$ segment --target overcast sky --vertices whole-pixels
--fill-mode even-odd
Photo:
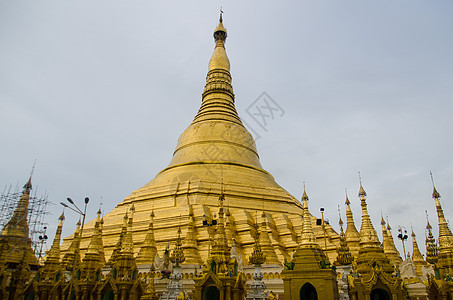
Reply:
[[[58,216],[63,208],[58,203],[70,197],[82,206],[84,196],[90,197],[88,219],[93,219],[102,199],[104,213],[108,212],[125,197],[148,182],[170,162],[178,137],[190,123],[199,108],[209,59],[214,47],[212,33],[217,24],[220,5],[224,11],[224,24],[228,31],[227,50],[230,60],[238,112],[257,138],[257,145],[262,164],[275,178],[277,182],[297,198],[302,194],[302,181],[306,181],[310,210],[315,216],[323,206],[334,228],[338,229],[338,204],[344,217],[345,188],[347,188],[358,228],[361,218],[358,171],[368,195],[368,207],[375,227],[381,236],[380,215],[388,215],[397,246],[402,246],[396,238],[398,225],[413,227],[424,254],[425,209],[437,234],[437,219],[429,174],[432,169],[447,219],[453,218],[452,112],[453,108],[453,1],[271,1],[180,1],[40,1],[2,0],[0,4],[0,187],[25,184],[36,158],[33,183],[39,194],[47,192],[53,204],[46,219],[49,224],[49,238],[53,238]],[[285,112],[267,123],[264,131],[246,110],[265,91]],[[72,234],[77,215],[67,210],[63,235]]]

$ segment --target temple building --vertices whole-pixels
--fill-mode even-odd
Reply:
[[[43,261],[39,261],[33,253],[28,236],[27,211],[31,180],[27,182],[16,209],[0,235],[0,299],[197,299],[201,300],[284,299],[453,299],[453,236],[442,210],[439,194],[434,187],[433,196],[438,213],[439,235],[438,244],[427,224],[426,259],[422,256],[413,232],[414,255],[403,261],[395,246],[388,220],[381,222],[383,238],[381,242],[369,215],[365,190],[360,182],[358,195],[362,210],[360,231],[356,226],[350,205],[351,201],[346,197],[346,231],[340,218],[340,235],[326,221],[310,214],[305,186],[301,201],[296,199],[277,183],[269,172],[262,167],[254,140],[241,121],[236,110],[229,60],[225,49],[227,34],[221,14],[218,26],[214,30],[215,47],[210,59],[200,107],[192,122],[180,136],[170,164],[144,186],[135,191],[104,216],[100,210],[96,219],[77,224],[73,235],[60,239],[65,215],[60,216],[55,238]]]

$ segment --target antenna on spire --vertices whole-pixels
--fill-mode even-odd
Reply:
[[[223,13],[224,13],[221,5],[220,11],[220,15],[219,22],[222,23],[223,21]]]
[[[303,181],[303,188],[305,192],[305,181]]]
[[[362,182],[361,175],[360,171],[358,171],[359,181],[360,185],[362,185]]]
[[[103,199],[103,195],[102,197],[101,195],[100,200],[99,210],[102,212]]]
[[[31,171],[30,176],[30,180],[32,178],[34,171],[37,160],[36,158],[35,158]]]
[[[433,179],[433,175],[431,171],[430,172],[429,171],[430,175],[433,187],[435,187],[434,180]]]

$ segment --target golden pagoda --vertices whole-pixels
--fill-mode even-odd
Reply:
[[[351,298],[356,300],[369,299],[403,299],[403,290],[401,282],[401,278],[397,276],[394,266],[392,266],[389,259],[384,252],[384,249],[380,247],[380,243],[375,229],[368,213],[366,199],[366,192],[360,182],[359,196],[361,201],[362,213],[362,222],[360,230],[360,247],[354,270],[354,275],[350,275],[349,286]]]
[[[285,270],[282,271],[282,277],[284,285],[284,291],[285,299],[295,300],[298,299],[338,299],[338,289],[336,277],[336,272],[332,269],[324,252],[316,241],[315,235],[313,231],[308,208],[308,197],[304,189],[302,200],[304,204],[304,214],[303,219],[304,225],[300,244],[296,250],[291,261],[285,264]]]
[[[31,183],[27,183],[16,210],[0,234],[0,275],[1,299],[107,299],[111,300],[168,299],[230,300],[249,299],[331,299],[402,299],[406,291],[410,294],[411,290],[401,278],[398,267],[402,260],[395,246],[388,221],[381,220],[383,239],[382,247],[367,210],[366,193],[361,182],[359,193],[362,211],[360,233],[355,226],[349,199],[346,194],[346,212],[347,228],[343,233],[343,222],[340,215],[340,236],[322,219],[321,223],[309,213],[307,192],[303,188],[302,204],[277,184],[271,175],[262,168],[253,138],[243,125],[236,111],[229,61],[225,48],[227,34],[221,15],[219,23],[214,32],[215,48],[210,61],[200,109],[190,125],[179,138],[170,164],[146,185],[134,192],[103,218],[99,209],[97,218],[81,227],[80,220],[72,236],[66,238],[59,246],[64,216],[60,216],[55,239],[40,270],[30,270],[39,264],[31,250],[26,219]],[[436,202],[439,225],[439,248],[427,223],[427,260],[434,268],[434,275],[428,275],[430,299],[453,299],[453,237],[439,201],[440,195],[434,187],[433,197]],[[413,233],[413,259],[417,273],[423,270],[426,263],[423,259]],[[423,283],[418,283],[413,292],[426,292]],[[21,256],[11,252],[11,248],[20,245]],[[245,292],[249,285],[252,292]]]
[[[346,202],[345,200],[346,209],[347,225],[345,233],[345,238],[351,253],[354,259],[357,259],[360,246],[359,245],[360,240],[360,236],[355,224],[352,211],[350,207],[350,199],[349,201],[347,194],[346,196]]]
[[[438,256],[433,260],[430,256],[430,261],[438,260],[434,264],[435,276],[430,278],[428,294],[429,292],[430,299],[436,299],[441,297],[444,299],[453,299],[453,283],[452,279],[453,269],[453,235],[446,220],[440,201],[441,196],[436,189],[433,182],[433,192],[432,196],[435,200],[438,219],[439,233],[438,244],[439,242],[438,251]]]
[[[412,259],[415,269],[416,274],[421,277],[423,276],[422,269],[422,268],[427,266],[427,262],[424,260],[423,256],[420,251],[418,245],[414,231],[412,230],[411,236],[412,236],[413,251],[412,255]]]
[[[261,165],[254,140],[241,121],[236,110],[230,70],[230,64],[225,48],[227,33],[222,18],[214,32],[215,48],[208,65],[208,71],[200,108],[192,122],[179,138],[170,164],[146,185],[135,191],[104,217],[103,232],[102,237],[106,260],[110,261],[116,257],[120,249],[119,237],[124,234],[123,217],[132,203],[135,208],[132,231],[134,238],[133,253],[140,253],[137,262],[139,268],[144,265],[152,265],[154,250],[160,255],[168,245],[176,242],[176,232],[180,227],[185,238],[182,246],[187,258],[181,272],[191,272],[209,258],[209,252],[214,236],[214,226],[203,226],[205,219],[209,225],[218,209],[218,200],[224,186],[226,221],[225,228],[228,245],[235,241],[237,251],[243,260],[252,253],[256,228],[254,215],[264,216],[260,242],[268,258],[267,264],[272,265],[281,269],[284,262],[296,248],[300,240],[302,208],[299,202],[277,183],[274,179]],[[335,261],[339,235],[327,223],[326,230],[330,239],[326,242],[329,259]],[[80,251],[82,255],[87,251],[94,228],[94,220],[86,224],[80,243]],[[62,250],[63,255],[70,255],[73,235],[63,239]],[[154,211],[153,224],[153,234],[154,242],[150,242],[149,216]],[[321,237],[324,233],[321,226],[313,226],[315,236]],[[316,217],[310,216],[311,223],[316,224]],[[266,278],[266,264],[262,270]],[[250,276],[254,269],[250,267]]]

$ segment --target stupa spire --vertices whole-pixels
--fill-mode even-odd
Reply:
[[[414,264],[416,273],[418,276],[422,276],[422,267],[425,266],[426,266],[426,262],[423,257],[420,251],[416,240],[416,236],[412,228],[412,232],[411,234],[412,238],[413,250],[412,256],[412,260]]]
[[[433,177],[431,171],[430,173],[433,186],[433,192],[432,196],[436,203],[436,208],[438,217],[439,235],[439,249],[440,251],[443,247],[444,248],[452,247],[453,243],[453,236],[451,231],[448,225],[448,223],[444,215],[444,214],[440,201],[441,196],[436,189],[434,183]]]
[[[32,189],[31,176],[23,188],[23,192],[11,218],[4,227],[1,233],[1,236],[7,236],[15,238],[28,238],[29,230],[27,219],[30,194],[30,190]]]
[[[345,190],[346,198],[345,202],[346,208],[346,215],[347,225],[345,233],[345,238],[347,243],[354,258],[358,257],[359,246],[360,236],[355,224],[353,217],[353,214],[350,206],[350,202],[346,189]]]
[[[425,240],[426,248],[426,260],[428,263],[433,264],[437,263],[438,259],[438,249],[436,241],[432,233],[432,227],[429,222],[428,218],[428,214],[425,210],[427,222],[426,229],[428,231],[428,235],[427,235]]]
[[[63,258],[62,261],[63,266],[68,270],[72,270],[77,266],[80,261],[80,229],[81,223],[80,218],[76,224],[76,228],[73,235],[73,238],[69,247],[65,253]]]
[[[157,252],[157,251],[154,234],[154,210],[153,210],[150,215],[150,220],[147,233],[144,241],[136,260],[138,265],[139,264],[150,264],[154,263],[154,259]]]
[[[170,257],[170,261],[176,266],[180,266],[185,260],[184,252],[182,248],[181,233],[181,229],[179,226],[178,230],[178,234],[176,242],[175,247]]]
[[[129,216],[127,220],[126,228],[126,232],[122,245],[121,251],[124,252],[128,252],[133,253],[133,241],[132,232],[133,218],[135,210],[135,208],[133,204],[129,210]]]
[[[264,212],[263,212],[261,216],[262,217],[261,228],[257,228],[257,236],[258,234],[259,236],[259,243],[262,250],[267,258],[267,260],[266,258],[268,264],[280,264],[277,254],[274,248],[270,239],[267,227],[266,216]],[[258,227],[258,221],[257,223],[257,227]]]
[[[54,239],[51,248],[48,253],[47,256],[46,262],[50,260],[55,260],[53,261],[59,262],[60,260],[60,243],[62,230],[63,224],[64,218],[65,220],[64,212],[63,212],[58,219],[59,221]]]
[[[97,276],[96,272],[97,273],[102,266],[105,260],[102,255],[102,243],[99,239],[99,232],[101,229],[101,213],[99,209],[95,223],[94,227],[94,231],[91,237],[91,240],[87,250],[81,264],[81,277],[85,281],[95,281]]]
[[[186,255],[186,264],[195,264],[199,265],[203,263],[197,246],[196,239],[197,234],[193,208],[192,205],[189,205],[189,224],[183,248]]]
[[[101,219],[100,215],[101,213],[99,209],[97,216],[94,227],[94,231],[92,235],[90,243],[87,250],[86,254],[90,253],[91,254],[99,254],[102,250],[102,243],[99,239],[99,232],[101,229]]]
[[[366,193],[361,182],[360,187],[358,195],[360,197],[362,210],[362,221],[360,231],[360,247],[379,247],[379,241],[376,230],[373,226],[369,215],[367,209],[366,197]]]
[[[309,199],[305,190],[305,183],[304,185],[304,190],[302,198],[304,210],[303,215],[303,230],[301,238],[301,242],[300,246],[306,246],[315,245],[316,243],[316,238],[312,227],[311,220],[311,216],[309,212],[308,205],[308,201]]]
[[[388,256],[392,263],[398,265],[403,261],[395,245],[393,237],[391,231],[391,227],[389,223],[388,216],[387,218],[387,232],[388,242],[390,247]]]
[[[337,259],[337,263],[340,265],[349,265],[352,263],[353,259],[346,241],[345,235],[343,229],[343,220],[342,222],[339,206],[338,208],[339,217],[340,233],[340,246],[337,251],[338,253]]]
[[[382,213],[381,216],[381,223],[383,240],[382,240],[384,252],[387,256],[388,255],[391,253],[391,246],[389,242],[388,231],[387,233],[386,223],[383,218]]]

